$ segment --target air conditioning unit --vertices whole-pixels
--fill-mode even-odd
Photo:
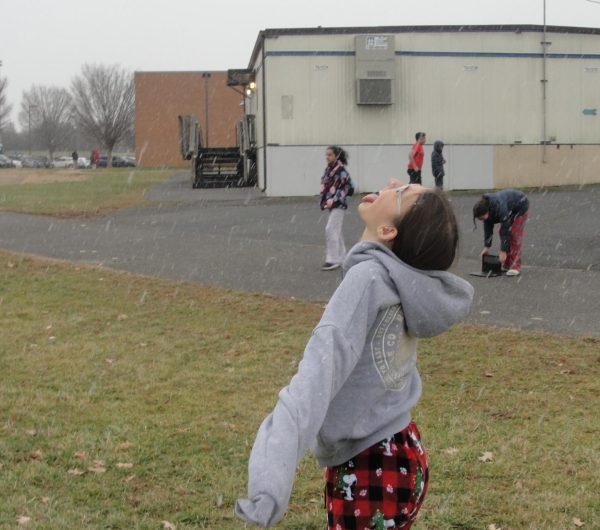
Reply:
[[[389,105],[394,103],[395,59],[395,40],[394,35],[373,35],[356,35],[355,40],[355,63],[357,94],[357,105]]]

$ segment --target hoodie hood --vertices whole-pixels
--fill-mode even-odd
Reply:
[[[405,320],[409,334],[416,337],[431,337],[441,333],[467,316],[471,306],[474,290],[470,283],[447,271],[425,271],[411,267],[399,259],[386,247],[376,242],[364,241],[354,246],[349,253],[343,265],[345,272],[359,263],[370,261],[384,268],[389,278],[392,288],[396,291],[403,309]]]
[[[442,153],[443,147],[444,147],[444,143],[443,142],[438,140],[434,142],[434,151],[439,152],[437,153]]]

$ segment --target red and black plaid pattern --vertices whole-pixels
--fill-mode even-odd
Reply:
[[[515,217],[512,224],[511,229],[510,247],[507,253],[507,258],[503,268],[508,269],[521,270],[521,253],[525,224],[528,219],[528,212],[520,216]],[[504,232],[501,227],[500,232],[500,236],[502,237]]]
[[[326,469],[325,501],[328,519],[328,530],[405,530],[410,528],[421,506],[427,489],[428,479],[428,463],[425,451],[420,441],[420,434],[415,424],[411,422],[409,426],[392,437],[372,446],[343,464]]]

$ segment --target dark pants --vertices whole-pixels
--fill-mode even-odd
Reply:
[[[443,190],[443,183],[444,175],[442,175],[438,176],[434,175],[435,186]]]
[[[417,171],[411,168],[410,167],[407,171],[407,172],[410,178],[409,183],[412,184],[418,184],[420,185],[422,183],[421,178],[421,171]]]

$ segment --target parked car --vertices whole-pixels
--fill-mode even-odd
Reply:
[[[116,155],[112,157],[112,167],[136,167],[136,163],[135,158],[128,156],[116,156]],[[107,163],[108,159],[107,155],[100,155],[97,167],[107,167]]]
[[[123,156],[114,156],[112,159],[112,163],[113,167],[135,167],[136,165],[135,161],[136,160],[131,157]]]
[[[4,155],[0,154],[0,168],[11,168],[15,167],[11,159]]]
[[[73,167],[73,158],[68,156],[62,156],[60,157],[54,158],[52,162],[52,167],[57,168],[68,168]]]
[[[22,158],[22,167],[27,168],[42,168],[46,167],[44,160],[40,159],[40,157],[39,157],[26,156]]]
[[[15,158],[9,157],[11,160],[13,164],[13,167],[17,168],[21,168],[23,167],[20,158]]]
[[[84,157],[79,157],[78,160],[78,168],[81,169],[89,169],[91,166],[90,160]]]
[[[52,167],[51,166],[51,161],[48,157],[44,156],[35,156],[32,158],[35,158],[41,165],[41,167],[48,168]]]

